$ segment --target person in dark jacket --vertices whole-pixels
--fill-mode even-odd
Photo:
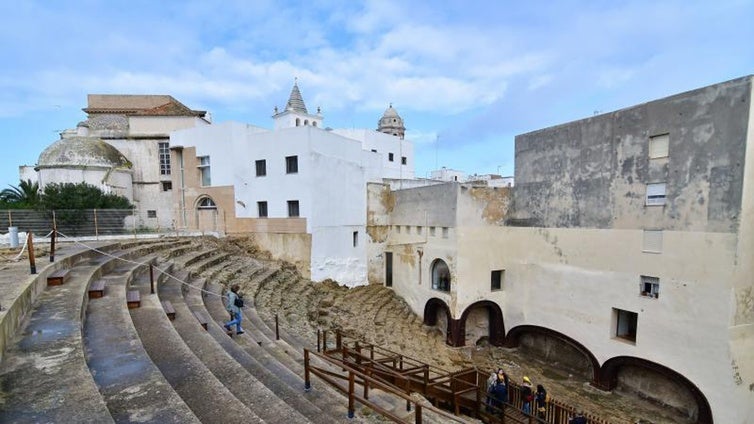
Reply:
[[[492,413],[502,412],[508,399],[508,378],[502,369],[498,369],[496,378],[489,387],[488,392],[490,403],[494,408],[490,408]]]
[[[531,380],[525,375],[520,389],[522,405],[522,410],[525,414],[530,415],[531,413],[531,405],[534,398]]]
[[[544,419],[546,414],[547,393],[542,384],[538,384],[537,389],[535,393],[535,407],[537,417]]]
[[[567,422],[569,423],[567,424],[586,424],[588,423],[586,418],[583,413],[584,412],[579,412]]]

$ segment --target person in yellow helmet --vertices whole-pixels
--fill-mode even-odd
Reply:
[[[524,376],[521,388],[522,411],[529,416],[531,413],[531,404],[534,398],[531,380],[526,376]]]

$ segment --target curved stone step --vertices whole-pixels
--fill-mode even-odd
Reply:
[[[237,361],[246,367],[261,381],[289,403],[290,395],[282,395],[278,390],[293,391],[296,395],[308,400],[320,409],[324,411],[328,420],[337,420],[337,422],[346,422],[347,410],[347,399],[339,394],[333,391],[323,382],[319,385],[320,389],[303,392],[303,366],[293,361],[294,367],[300,367],[301,373],[296,373],[290,369],[291,360],[288,356],[288,367],[281,362],[279,354],[274,354],[245,335],[231,339],[227,337],[221,327],[222,323],[227,317],[224,306],[219,297],[211,295],[204,295],[204,304],[206,309],[213,319],[214,326],[224,338],[219,341]],[[207,290],[217,293],[218,287]],[[357,422],[361,422],[362,418],[357,414]],[[250,362],[251,357],[256,364]]]
[[[168,320],[157,296],[142,294],[142,307],[130,310],[132,320],[147,353],[166,379],[198,418],[203,422],[263,423],[263,421],[231,393],[205,366],[186,345]]]
[[[86,288],[91,280],[98,274],[101,264],[91,258],[96,254],[92,253],[70,268],[70,277],[64,285],[47,288],[39,297],[31,312],[28,323],[18,332],[13,345],[8,348],[0,368],[0,422],[56,422],[99,423],[114,422],[85,363],[81,331],[82,317],[86,300]]]
[[[115,422],[198,423],[198,419],[173,389],[151,360],[141,343],[126,306],[126,288],[134,278],[144,280],[143,284],[149,284],[148,265],[154,258],[153,254],[148,257],[136,258],[145,265],[132,265],[126,273],[104,275],[106,296],[89,302],[87,310],[87,317],[84,328],[84,338],[87,349],[87,361],[92,374],[106,403]]]
[[[173,325],[189,347],[202,361],[213,374],[241,401],[267,423],[281,424],[295,422],[307,423],[312,422],[293,407],[287,404],[258,380],[221,347],[209,332],[218,332],[216,326],[208,326],[207,331],[197,331],[197,325],[194,316],[193,311],[206,312],[197,307],[192,311],[186,304],[181,292],[192,293],[199,293],[196,289],[183,290],[175,280],[168,280],[165,284],[160,286],[159,294],[161,299],[170,301],[177,313]],[[228,338],[226,334],[219,335]],[[198,301],[201,305],[201,296]]]

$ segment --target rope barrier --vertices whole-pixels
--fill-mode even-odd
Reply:
[[[55,231],[58,235],[71,241],[89,250],[108,257],[136,265],[150,265],[147,263],[134,261],[110,254],[95,247],[90,246],[64,234],[58,231]],[[154,269],[179,283],[192,289],[198,290],[203,293],[223,298],[225,297],[224,295],[215,293],[194,285],[182,280],[168,272],[164,269],[154,266]],[[51,231],[48,236],[53,233]]]

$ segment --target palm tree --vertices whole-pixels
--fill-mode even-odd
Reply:
[[[33,207],[37,205],[40,199],[39,186],[38,182],[33,182],[29,179],[25,180],[21,180],[17,187],[12,186],[0,192],[0,201],[10,204],[15,204],[19,206]]]

